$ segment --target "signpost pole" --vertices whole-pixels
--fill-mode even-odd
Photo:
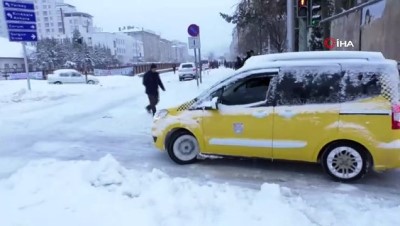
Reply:
[[[26,42],[37,42],[38,38],[36,23],[36,17],[34,4],[34,0],[19,1],[21,0],[2,0],[1,3],[3,5],[6,25],[8,31],[9,41],[14,42],[19,42],[22,44],[24,57],[25,72],[27,77],[28,90],[31,91],[31,86],[29,72],[28,59],[26,47]]]
[[[199,33],[200,35],[200,30],[199,26],[195,24],[191,24],[188,28],[188,34],[192,37],[189,37],[188,41],[189,45],[189,49],[194,49],[194,53],[196,69],[196,76],[197,86],[199,86],[199,77],[202,84],[202,72],[201,57],[201,53],[200,49],[201,47],[200,42],[200,38]],[[199,57],[197,57],[197,48],[199,51]]]
[[[31,91],[31,85],[30,80],[29,69],[27,57],[26,44],[24,41],[22,44],[23,47],[24,61],[25,70],[27,77],[28,90]]]
[[[198,68],[197,64],[198,66],[197,57],[197,50],[195,47],[194,49],[195,63],[196,67],[195,65],[196,71],[196,76],[197,86],[199,86],[199,80],[198,72]]]
[[[200,82],[202,85],[202,64],[201,51],[201,47],[200,44],[198,49],[199,51],[199,58],[200,72]],[[200,37],[199,35],[199,39],[200,41]]]

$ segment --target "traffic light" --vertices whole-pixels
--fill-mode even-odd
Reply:
[[[308,14],[308,4],[307,0],[298,0],[298,10],[297,14],[298,18],[307,18]]]
[[[314,1],[311,1],[310,14],[310,26],[314,27],[318,26],[320,22],[322,17],[321,14],[321,5],[320,5]]]

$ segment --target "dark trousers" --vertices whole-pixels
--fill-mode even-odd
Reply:
[[[159,95],[157,94],[148,94],[149,104],[146,108],[149,112],[151,110],[153,115],[155,115],[156,111],[156,105],[158,104],[159,100]]]

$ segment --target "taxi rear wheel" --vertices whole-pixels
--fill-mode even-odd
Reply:
[[[368,171],[370,167],[371,163],[367,150],[361,146],[350,142],[341,142],[334,144],[330,145],[325,151],[322,156],[322,165],[327,174],[337,181],[344,182],[352,182],[360,179],[364,177]]]
[[[197,140],[193,135],[186,131],[178,131],[171,135],[170,140],[168,143],[167,150],[170,157],[175,163],[182,165],[189,164],[193,163],[197,161],[197,157],[200,152],[199,149],[200,151],[199,145]]]

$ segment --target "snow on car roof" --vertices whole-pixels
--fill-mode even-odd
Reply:
[[[79,72],[77,70],[73,69],[60,69],[53,72],[56,74],[63,73],[64,73]]]
[[[245,64],[241,69],[243,71],[250,70],[256,68],[264,67],[272,65],[278,66],[283,65],[288,66],[293,64],[293,66],[297,66],[300,62],[305,63],[304,61],[312,62],[314,64],[322,63],[326,63],[330,61],[337,61],[337,62],[345,60],[346,62],[351,60],[368,61],[381,61],[386,59],[380,52],[354,51],[311,51],[309,52],[296,52],[286,53],[268,54],[264,55],[254,56],[248,59]]]

